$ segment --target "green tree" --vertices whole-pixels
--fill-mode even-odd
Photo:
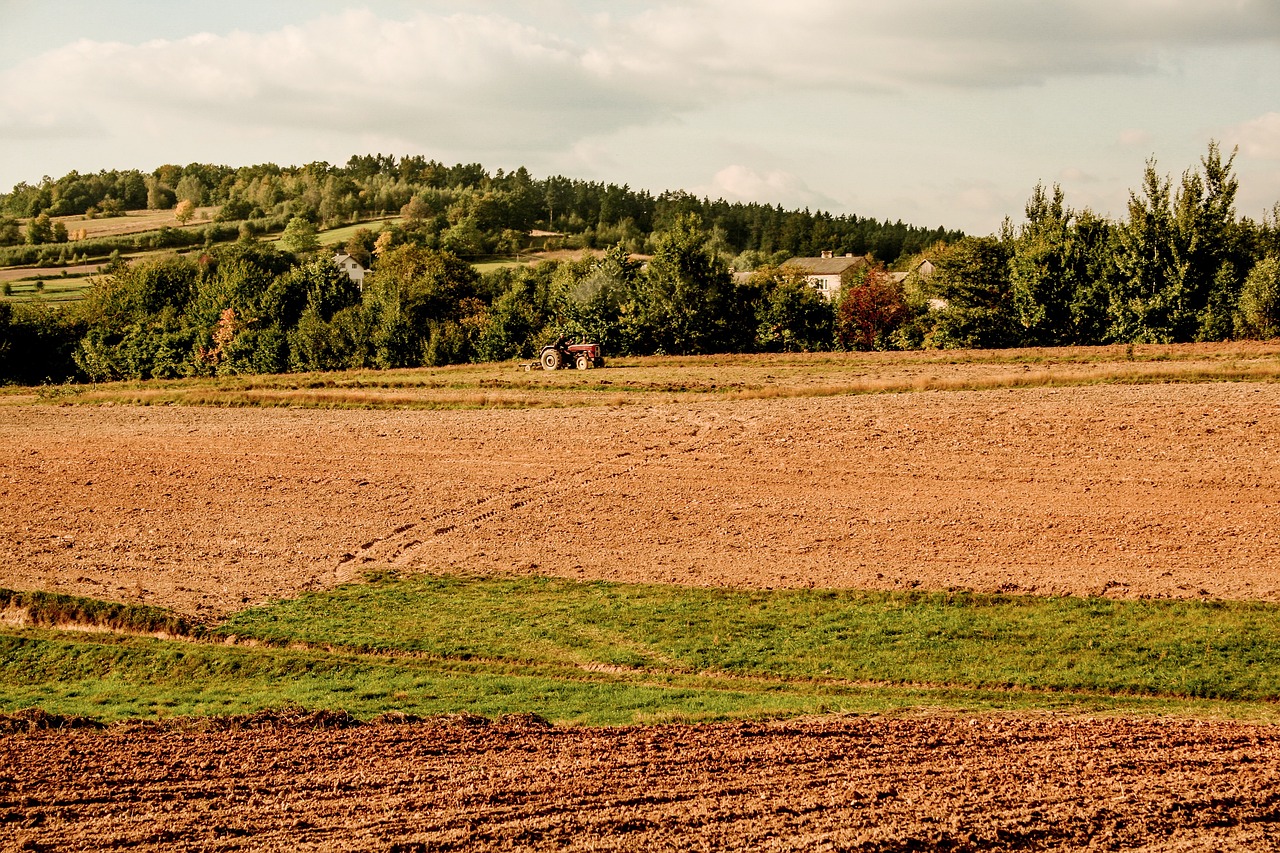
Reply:
[[[1131,192],[1128,208],[1128,220],[1118,228],[1117,278],[1110,303],[1111,324],[1108,335],[1113,340],[1139,342],[1167,342],[1172,340],[1177,322],[1186,313],[1179,280],[1175,245],[1176,227],[1172,212],[1170,181],[1157,174],[1155,160],[1149,160],[1144,171],[1142,194]]]
[[[320,371],[340,369],[350,362],[340,330],[324,319],[313,306],[307,306],[298,323],[288,334],[289,366],[293,371]]]
[[[645,332],[653,347],[672,354],[693,354],[734,349],[744,333],[750,338],[754,338],[755,324],[736,306],[734,282],[726,265],[708,249],[709,236],[696,214],[678,216],[670,229],[657,237],[655,251],[645,276],[640,302]]]
[[[1012,301],[1023,340],[1031,345],[1052,346],[1073,343],[1077,337],[1072,308],[1076,289],[1071,221],[1072,214],[1065,206],[1062,188],[1055,184],[1051,198],[1041,184],[1037,184],[1026,206],[1026,221],[1013,241],[1010,262],[1010,281]]]
[[[1071,306],[1071,325],[1074,332],[1072,343],[1086,345],[1108,343],[1110,323],[1110,302],[1116,274],[1116,227],[1111,221],[1087,208],[1074,213],[1071,238],[1071,258],[1074,289]]]
[[[633,306],[641,277],[641,264],[630,257],[621,245],[612,247],[599,259],[584,255],[579,261],[562,263],[554,272],[555,294],[553,334],[577,336],[600,344],[606,353],[629,352],[632,347],[631,330],[623,327],[623,312]]]
[[[19,222],[15,218],[0,216],[0,246],[9,246],[16,245],[21,242],[21,236]]]
[[[300,216],[294,216],[288,222],[280,238],[280,244],[287,250],[296,254],[303,254],[315,251],[319,248],[319,242],[315,226],[308,220]]]
[[[834,339],[835,310],[832,304],[812,287],[803,272],[783,267],[766,266],[757,270],[752,277],[752,283],[762,294],[758,304],[755,347],[767,352],[808,352],[829,349]]]
[[[962,238],[939,253],[935,262],[935,270],[928,287],[942,306],[932,314],[933,327],[926,337],[925,345],[942,348],[999,348],[1017,345],[1020,339],[1019,327],[1009,274],[1009,240],[991,236]]]
[[[433,250],[410,244],[389,249],[379,257],[376,271],[366,280],[366,291],[372,288],[389,295],[415,328],[424,329],[429,320],[458,320],[462,300],[476,296],[479,276],[471,266],[450,252]]]
[[[1118,229],[1117,276],[1112,296],[1110,338],[1117,340],[1165,342],[1228,337],[1231,333],[1230,307],[1236,300],[1240,284],[1237,270],[1247,253],[1240,250],[1241,236],[1233,205],[1238,184],[1232,172],[1233,155],[1224,162],[1216,142],[1211,142],[1200,171],[1186,170],[1176,193],[1172,193],[1169,179],[1158,176],[1154,161],[1147,161],[1141,194],[1131,193],[1127,221]]]
[[[196,208],[204,204],[205,186],[197,175],[185,175],[177,181],[175,189],[176,199],[180,202],[189,202],[192,208]]]
[[[170,184],[166,183],[159,177],[155,175],[149,175],[144,178],[146,190],[146,205],[148,210],[165,210],[173,208],[178,200]]]
[[[1180,190],[1175,200],[1174,212],[1177,229],[1175,255],[1179,284],[1186,305],[1178,314],[1174,337],[1178,340],[1219,340],[1232,337],[1232,307],[1238,299],[1241,282],[1236,265],[1242,260],[1239,248],[1241,226],[1236,219],[1235,204],[1238,182],[1232,171],[1235,152],[1224,162],[1217,141],[1211,141],[1206,155],[1201,157],[1201,171],[1184,173]]]
[[[28,221],[26,232],[26,240],[28,244],[39,245],[53,242],[53,231],[51,217],[46,213],[42,213]]]
[[[482,321],[476,341],[475,354],[478,361],[485,362],[500,361],[524,355],[531,355],[531,340],[539,325],[539,314],[527,281],[521,278],[514,281],[511,286],[496,298],[481,317]]]
[[[1247,337],[1265,339],[1280,337],[1280,257],[1269,255],[1257,263],[1246,278],[1240,295],[1237,324],[1241,333]]]

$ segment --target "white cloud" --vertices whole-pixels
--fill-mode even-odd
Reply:
[[[728,201],[757,202],[772,204],[781,204],[786,207],[829,209],[840,206],[835,200],[811,189],[801,178],[791,173],[779,170],[760,172],[746,166],[734,164],[721,169],[714,175],[710,184],[692,188],[694,194],[715,199],[722,198]]]
[[[343,134],[374,126],[379,134],[437,146],[493,150],[492,137],[520,133],[523,147],[564,148],[585,136],[656,122],[733,97],[746,98],[793,89],[880,93],[915,86],[1008,86],[1042,82],[1055,76],[1148,71],[1167,48],[1227,40],[1275,40],[1280,32],[1280,5],[1260,0],[1235,0],[1229,8],[1185,0],[1078,0],[1072,3],[1026,3],[1021,0],[900,0],[896,3],[825,0],[699,0],[638,5],[578,19],[572,37],[523,23],[517,6],[485,15],[419,13],[397,21],[360,9],[262,33],[201,34],[136,44],[81,40],[0,73],[0,139],[82,135],[100,126],[122,135],[143,116],[170,122],[260,128],[302,128]]]
[[[1121,145],[1127,148],[1147,147],[1152,141],[1152,136],[1148,131],[1138,128],[1131,128],[1120,131],[1118,140]]]
[[[1245,156],[1271,160],[1280,160],[1280,112],[1269,112],[1250,121],[1245,122],[1227,131],[1226,138],[1228,146],[1238,145]]]
[[[634,87],[624,102],[617,88],[586,68],[580,48],[506,18],[458,15],[443,17],[420,16],[401,22],[384,20],[364,10],[259,34],[235,32],[225,36],[202,34],[176,40],[154,40],[136,46],[79,41],[0,74],[0,138],[20,138],[42,128],[48,133],[68,132],[95,121],[119,135],[149,118],[176,124],[217,125],[251,132],[256,128],[293,128],[355,135],[365,128],[425,144],[466,146],[485,138],[518,134],[525,145],[558,146],[588,131],[611,130],[669,112],[670,106]],[[33,80],[42,80],[38,93],[27,94]],[[32,110],[35,104],[46,105],[44,114]]]

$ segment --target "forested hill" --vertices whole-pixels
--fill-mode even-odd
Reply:
[[[514,252],[531,229],[559,232],[567,249],[621,246],[634,254],[649,250],[651,235],[669,230],[682,215],[696,214],[711,234],[711,247],[722,257],[732,258],[746,252],[773,257],[817,254],[823,250],[873,255],[886,264],[920,252],[937,242],[955,240],[961,233],[941,228],[927,228],[859,216],[790,210],[759,203],[743,204],[697,197],[679,190],[656,194],[628,187],[556,176],[536,180],[525,168],[491,173],[479,164],[446,165],[418,156],[398,158],[379,154],[351,157],[344,167],[320,162],[294,168],[268,164],[236,168],[206,164],[164,165],[149,173],[132,170],[66,175],[18,185],[0,198],[0,214],[9,218],[109,214],[131,210],[172,208],[180,202],[219,206],[218,221],[306,219],[323,228],[374,216],[402,213],[421,223],[427,240],[462,257]],[[0,229],[0,245],[19,240],[18,228]]]

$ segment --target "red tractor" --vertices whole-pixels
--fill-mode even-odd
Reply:
[[[569,338],[561,337],[552,344],[543,347],[540,356],[541,367],[546,370],[554,370],[562,368],[575,367],[580,370],[604,367],[604,361],[600,346],[596,343],[572,343]]]

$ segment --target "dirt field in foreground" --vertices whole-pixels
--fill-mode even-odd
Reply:
[[[760,587],[965,588],[988,591],[1280,600],[1280,384],[1244,383],[905,394],[582,410],[415,412],[41,406],[0,406],[0,587],[60,591],[110,600],[144,601],[208,618],[256,602],[360,578],[370,567],[549,574],[580,578]]]
[[[1280,848],[1280,730],[1221,723],[1021,717],[820,720],[789,723],[623,729],[555,729],[515,725],[381,724],[318,732],[289,726],[209,732],[138,728],[0,735],[0,849],[400,850],[574,849],[579,850],[971,850],[1116,849],[1158,851],[1263,850]]]

